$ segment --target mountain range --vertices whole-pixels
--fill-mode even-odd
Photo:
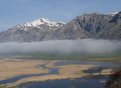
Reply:
[[[49,19],[43,18],[39,19],[32,22],[25,23],[23,24],[19,24],[13,27],[12,27],[5,31],[2,31],[0,34],[0,42],[35,42],[51,40],[63,40],[68,39],[72,40],[79,39],[91,38],[98,39],[111,39],[121,40],[121,11],[119,12],[108,14],[102,14],[98,13],[84,14],[80,16],[78,16],[73,19],[67,23],[61,22],[56,22],[47,20]]]

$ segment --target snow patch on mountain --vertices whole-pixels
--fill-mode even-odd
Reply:
[[[17,25],[17,27],[33,27],[31,26],[36,27],[41,27],[39,26],[44,24],[47,25],[51,27],[52,26],[57,26],[57,27],[61,25],[59,24],[66,24],[63,22],[57,22],[51,21],[45,18],[40,18],[42,19],[34,20],[35,21],[25,23],[21,25]]]
[[[114,16],[119,12],[113,12],[109,14],[112,16]]]

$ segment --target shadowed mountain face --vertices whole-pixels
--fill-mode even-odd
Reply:
[[[105,28],[106,29],[102,31],[99,36],[102,38],[111,39],[121,39],[121,12],[120,12],[116,14],[108,23]]]
[[[69,22],[65,24],[61,22],[53,22],[43,18],[38,20],[32,21],[34,22],[29,22],[21,25],[17,25],[12,28],[11,28],[6,31],[1,32],[0,35],[0,42],[11,42],[15,41],[20,42],[31,42],[35,41],[52,40],[56,40],[73,39],[78,39],[91,38],[100,39],[98,38],[105,39],[115,39],[120,40],[121,38],[121,12],[116,13],[118,14],[112,14],[114,15],[109,14],[109,15],[95,13],[89,14],[85,14],[81,16],[79,16],[74,19],[73,19]]]
[[[95,13],[91,13],[93,14],[85,14],[81,16],[79,16],[74,19],[62,27],[60,31],[59,29],[59,33],[58,35],[60,39],[64,38],[65,39],[75,39],[90,38],[98,38],[99,33],[103,31],[108,24],[109,22],[109,21],[114,17],[110,15],[106,15]]]

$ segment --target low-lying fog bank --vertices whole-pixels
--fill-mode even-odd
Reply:
[[[85,53],[86,54],[103,54],[108,53],[117,52],[121,50],[121,41],[113,40],[103,40],[99,39],[101,40],[91,39],[83,39],[81,40],[63,40],[47,41],[38,42],[24,43],[12,42],[4,43],[0,43],[0,54],[4,54],[17,53],[24,53],[22,54],[29,53],[61,53],[63,54],[74,53],[72,52],[76,53],[76,52],[81,54]]]

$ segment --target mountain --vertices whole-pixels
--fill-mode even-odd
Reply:
[[[105,28],[106,29],[102,31],[99,36],[101,37],[99,38],[112,39],[120,39],[121,41],[121,12],[120,12],[116,14],[115,15],[111,20],[110,20]]]
[[[39,41],[46,40],[55,39],[54,34],[55,36],[55,31],[59,28],[63,26],[65,24],[62,22],[57,22],[49,21],[49,20],[45,18],[41,18],[41,19],[36,20],[32,22],[25,23],[20,25],[20,24],[15,26],[11,28],[6,31],[1,32],[0,35],[0,42],[17,42],[15,41],[20,42],[30,42]]]
[[[107,39],[114,39],[121,40],[121,12],[114,12],[116,13],[106,14],[94,13],[88,14],[84,14],[80,16],[78,16],[67,23],[66,24],[62,22],[56,22],[50,21],[47,19],[43,18],[36,20],[35,21],[22,24],[17,25],[11,28],[6,31],[1,32],[0,35],[0,42],[32,42],[37,41],[52,40],[56,40],[73,39],[82,39],[86,38]]]
[[[90,14],[86,14],[79,16],[72,20],[68,23],[62,27],[60,28],[62,29],[56,31],[59,31],[56,33],[58,33],[57,35],[59,39],[80,39],[87,38],[102,39],[109,39],[113,40],[111,39],[121,40],[121,12],[114,12],[116,13],[106,14],[94,13]]]
[[[93,13],[91,14],[85,14],[81,16],[79,16],[74,19],[62,27],[60,31],[59,29],[59,33],[58,36],[59,34],[61,40],[61,38],[68,39],[75,39],[90,38],[97,38],[96,36],[102,31],[104,30],[108,23],[113,17],[110,15],[106,15],[97,13]]]

